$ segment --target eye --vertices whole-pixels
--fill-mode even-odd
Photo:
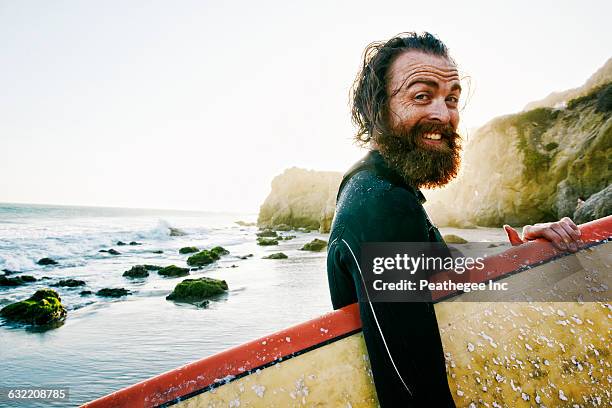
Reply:
[[[456,96],[448,96],[446,100],[451,103],[453,104],[457,104],[459,102],[459,98]]]
[[[429,96],[427,93],[420,93],[416,95],[413,97],[417,100],[422,101],[428,100]]]

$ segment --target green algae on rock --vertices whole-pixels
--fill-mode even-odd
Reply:
[[[158,274],[162,276],[169,277],[180,277],[184,276],[189,275],[189,269],[187,268],[182,268],[175,265],[171,265],[158,270]]]
[[[184,247],[179,249],[179,253],[181,254],[185,254],[194,253],[198,252],[199,250],[197,247],[193,246],[189,247]]]
[[[37,279],[32,276],[28,275],[26,275],[16,276],[12,278],[8,278],[4,275],[0,275],[0,286],[7,286],[5,287],[14,286],[20,286],[29,283],[37,281]]]
[[[318,239],[315,238],[314,240],[310,242],[305,244],[300,250],[313,251],[320,251],[324,249],[327,245],[327,241]]]
[[[257,245],[263,246],[267,246],[278,245],[278,240],[273,238],[258,238],[257,241]]]
[[[129,295],[132,293],[130,291],[125,289],[126,288],[104,288],[95,293],[97,296],[106,297],[117,298]]]
[[[267,256],[264,256],[263,259],[287,259],[288,257],[287,255],[281,252],[277,253],[274,253]]]
[[[463,244],[468,243],[468,241],[461,237],[457,235],[453,234],[448,234],[443,236],[445,243],[450,244]]]
[[[192,303],[202,302],[213,296],[225,293],[228,289],[227,281],[205,277],[195,279],[186,279],[177,285],[171,294],[166,297],[167,300],[172,300],[177,302]]]
[[[215,254],[219,257],[225,255],[227,255],[231,252],[226,249],[220,246],[215,246],[217,247],[214,247],[209,251]]]
[[[61,299],[57,292],[51,289],[43,289],[37,291],[29,299],[11,304],[6,306],[0,310],[0,316],[11,322],[22,323],[33,325],[50,325],[64,320],[67,315],[66,310],[61,303]]]
[[[256,236],[260,238],[265,238],[276,237],[278,236],[277,232],[271,229],[266,228],[261,231],[256,233]]]
[[[202,266],[210,264],[216,261],[220,257],[216,254],[208,250],[203,250],[198,253],[189,257],[186,262],[190,266]]]
[[[129,270],[124,272],[122,276],[130,278],[144,278],[149,276],[149,273],[147,269],[144,265],[135,265]]]

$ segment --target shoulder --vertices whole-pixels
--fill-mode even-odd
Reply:
[[[389,241],[427,241],[427,229],[424,210],[417,197],[405,188],[398,186],[368,170],[363,170],[352,176],[346,184],[338,200],[334,222],[334,226],[351,233],[355,240],[360,242]]]

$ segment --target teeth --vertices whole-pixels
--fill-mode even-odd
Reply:
[[[435,140],[440,140],[441,138],[441,134],[437,133],[426,133],[428,134],[424,134],[424,138]]]

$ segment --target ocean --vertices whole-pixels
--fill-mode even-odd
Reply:
[[[280,242],[279,246],[263,247],[256,244],[257,227],[237,225],[236,221],[254,222],[258,215],[200,212],[12,204],[0,204],[0,270],[12,271],[10,276],[31,275],[39,280],[19,287],[0,287],[0,306],[29,297],[37,290],[67,278],[83,280],[87,286],[74,288],[56,287],[69,314],[62,327],[41,331],[0,321],[0,360],[2,364],[0,387],[60,387],[69,389],[70,402],[40,403],[29,402],[27,406],[75,406],[182,365],[315,317],[332,310],[327,283],[325,261],[326,253],[300,251],[301,246],[315,238],[327,240],[328,235],[315,232],[289,232],[295,239]],[[181,247],[190,246],[206,249],[219,244],[231,252],[214,263],[191,273],[192,277],[205,276],[227,280],[229,292],[205,308],[171,302],[164,299],[183,278],[164,278],[151,271],[149,278],[133,280],[123,277],[123,272],[138,264],[186,266],[187,255],[178,254]],[[442,233],[457,233],[469,239],[504,240],[503,230],[479,229],[472,230],[443,229]],[[120,287],[130,290],[133,294],[119,299],[102,298],[95,295],[81,296],[80,291]],[[289,259],[277,260],[261,259],[266,255],[282,251]],[[46,256],[58,261],[58,265],[40,266],[35,262]],[[184,232],[183,236],[170,236],[171,227]],[[24,407],[23,402],[12,405],[2,402],[2,406]],[[98,252],[113,248],[119,255]],[[120,240],[129,245],[116,245]]]

